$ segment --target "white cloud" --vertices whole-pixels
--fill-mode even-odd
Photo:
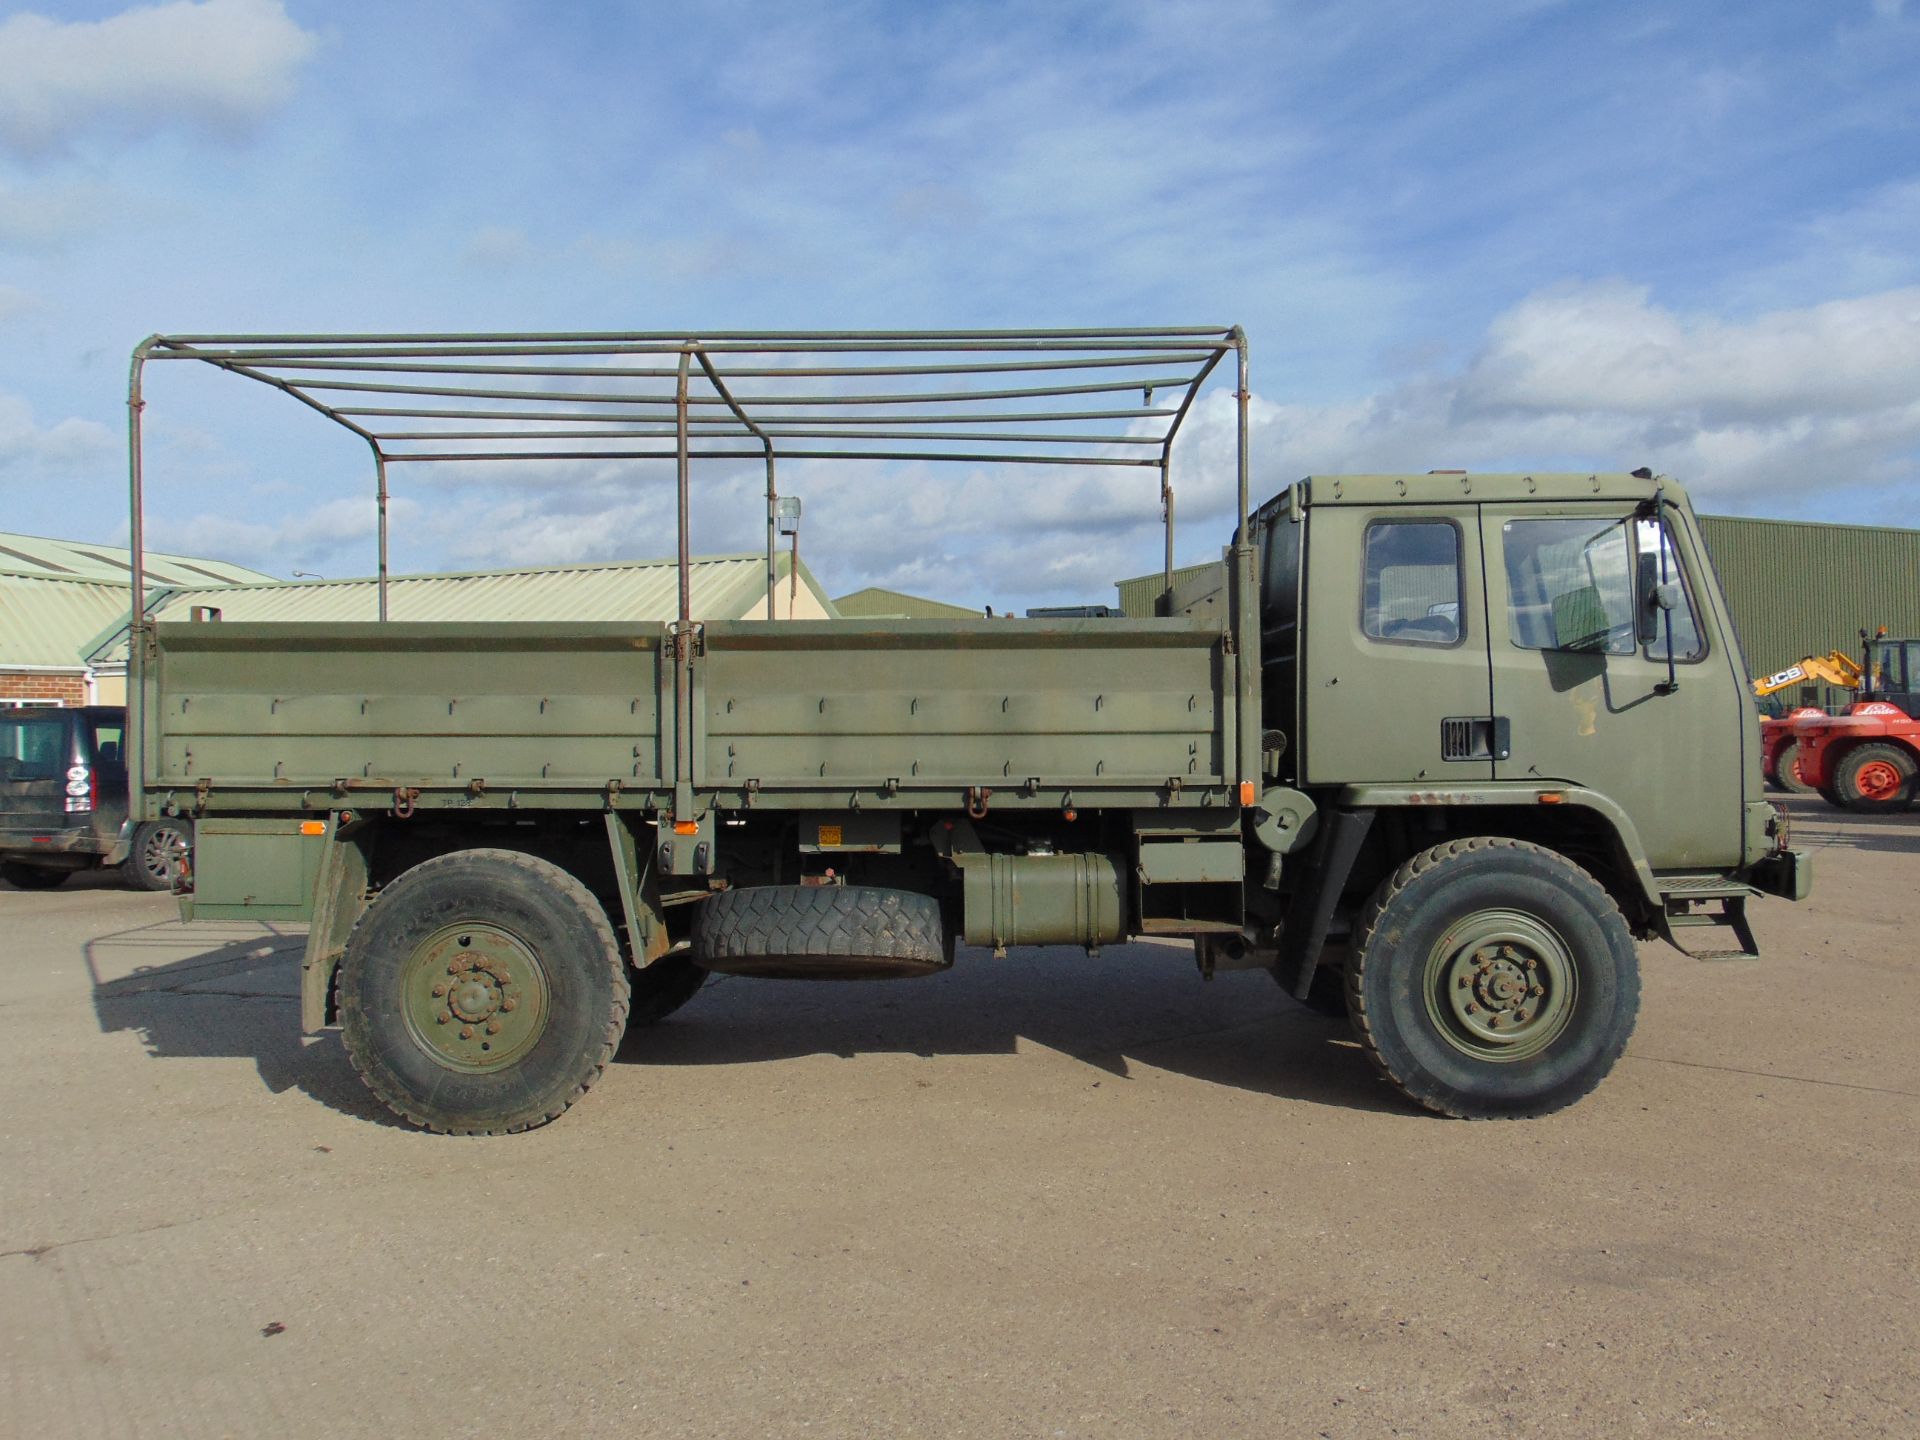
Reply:
[[[237,131],[257,122],[291,93],[296,74],[315,49],[316,39],[288,16],[280,0],[172,0],[163,4],[134,8],[99,22],[62,22],[34,13],[20,13],[0,22],[0,56],[5,56],[6,84],[0,87],[0,144],[26,157],[60,151],[79,132],[104,124],[116,128],[151,127],[181,118],[218,131]]]
[[[149,548],[188,555],[219,559],[271,572],[299,569],[323,573],[331,578],[370,575],[377,570],[377,511],[371,496],[330,499],[278,522],[263,522],[225,514],[202,513],[183,519],[148,514],[146,539]],[[390,527],[397,532],[413,527],[421,517],[421,506],[407,498],[393,498],[389,504]]]
[[[66,476],[86,474],[113,460],[118,451],[117,439],[99,422],[70,417],[43,428],[34,419],[30,405],[18,396],[0,394],[0,471],[22,466],[32,472]]]

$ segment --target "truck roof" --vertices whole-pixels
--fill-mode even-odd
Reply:
[[[1684,490],[1674,481],[1645,472],[1561,472],[1495,473],[1448,470],[1422,473],[1311,475],[1299,482],[1307,504],[1423,504],[1549,501],[1569,502],[1596,499],[1651,499],[1657,486],[1678,502],[1685,499]]]

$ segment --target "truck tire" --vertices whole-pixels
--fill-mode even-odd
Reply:
[[[558,1117],[599,1078],[625,1029],[629,997],[628,970],[607,913],[583,883],[548,861],[517,852],[477,848],[437,857],[409,869],[379,894],[355,926],[339,967],[338,1000],[345,1048],[362,1081],[396,1114],[425,1129],[454,1134],[500,1134],[530,1129]]]
[[[179,855],[191,853],[192,825],[190,821],[170,818],[143,823],[136,828],[126,860],[121,865],[122,876],[133,887],[150,891],[172,891]]]
[[[16,861],[0,862],[0,876],[15,888],[23,891],[52,889],[62,884],[70,877],[71,870],[31,865]]]
[[[868,887],[827,885],[758,887],[722,892],[701,903],[693,931],[693,960],[708,969],[726,973],[783,978],[860,979],[926,974],[946,967],[951,961],[938,901],[909,891]]]
[[[1833,787],[1843,807],[1857,813],[1888,813],[1905,809],[1915,799],[1917,766],[1912,755],[1899,746],[1881,743],[1866,743],[1847,751],[1834,765]]]
[[[1530,843],[1499,837],[1476,837],[1439,845],[1406,861],[1383,882],[1362,912],[1347,979],[1350,1013],[1356,1033],[1378,1070],[1409,1099],[1434,1112],[1460,1118],[1517,1118],[1547,1114],[1590,1093],[1620,1057],[1634,1028],[1639,1000],[1637,957],[1627,924],[1610,897],[1588,873],[1563,857]]]
[[[694,963],[686,953],[673,953],[662,957],[643,969],[632,972],[628,1029],[645,1028],[665,1019],[690,1001],[708,981],[711,972]]]
[[[1776,761],[1774,779],[1778,788],[1789,793],[1802,794],[1813,794],[1814,787],[1803,778],[1798,768],[1800,746],[1798,740],[1790,742],[1780,751]]]

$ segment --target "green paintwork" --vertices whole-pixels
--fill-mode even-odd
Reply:
[[[510,930],[485,922],[462,921],[442,928],[422,941],[402,962],[401,991],[405,1027],[417,1044],[448,1068],[468,1073],[483,1073],[507,1066],[532,1048],[545,1028],[551,1000],[546,972],[533,948]]]
[[[1119,868],[1110,856],[1095,854],[1027,855],[976,854],[955,856],[964,877],[966,925],[965,936],[969,943],[1002,947],[1021,944],[1072,943],[1093,946],[1122,940],[1127,932],[1126,890]]]
[[[1475,1059],[1504,1063],[1523,1060],[1542,1051],[1564,1030],[1577,1004],[1577,974],[1568,944],[1537,916],[1503,908],[1472,912],[1453,924],[1435,943],[1422,970],[1422,994],[1431,1020],[1448,1043]]]
[[[335,816],[322,846],[312,889],[312,914],[303,957],[301,999],[303,1032],[316,1034],[326,1024],[328,999],[332,979],[353,927],[367,907],[368,863],[362,840],[365,827],[341,826]]]
[[[315,882],[328,842],[324,834],[303,835],[301,820],[217,816],[204,818],[196,826],[194,894],[192,900],[192,919],[308,920],[311,915]]]
[[[1542,797],[1598,827],[1656,911],[1666,875],[1733,874],[1768,848],[1749,736],[1752,710],[1727,618],[1683,491],[1662,486],[1704,649],[1669,692],[1665,660],[1593,648],[1523,649],[1509,633],[1505,526],[1541,517],[1607,526],[1654,500],[1656,481],[1623,475],[1309,477],[1262,524],[1301,527],[1298,662],[1285,738],[1263,767],[1258,535],[1194,578],[1195,613],[1150,619],[717,622],[699,627],[680,662],[665,626],[650,623],[163,625],[137,662],[149,813],[169,803],[211,821],[389,811],[398,792],[423,814],[529,811],[605,814],[620,890],[631,898],[668,875],[682,891],[723,870],[724,816],[794,811],[796,843],[809,855],[902,853],[915,841],[900,812],[958,816],[971,801],[997,816],[1024,811],[1109,817],[1134,835],[1131,870],[1118,872],[1120,922],[1176,935],[1238,927],[1241,878],[1280,873],[1244,860],[1247,839],[1282,854],[1301,847],[1319,810],[1526,807],[1531,827],[1552,826]],[[955,855],[966,874],[968,934],[1101,943],[1112,934],[1098,865],[1069,877],[1066,857]],[[1363,559],[1370,525],[1407,520],[1437,521],[1456,537],[1461,569],[1456,633],[1447,644],[1419,644],[1371,633]],[[298,847],[248,856],[202,840],[201,907],[256,907],[314,878]],[[365,860],[328,869],[327,940],[309,956],[320,987],[366,890]],[[1499,716],[1511,725],[1511,753],[1442,759],[1443,721]],[[1411,560],[1378,586],[1372,604],[1419,605],[1433,570]],[[623,916],[637,956],[663,948],[657,903],[636,898]],[[1243,822],[1242,789],[1274,798]],[[685,664],[687,707],[678,710],[676,679]]]

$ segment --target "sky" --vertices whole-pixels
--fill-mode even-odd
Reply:
[[[1685,483],[1702,511],[1920,526],[1920,0],[1230,3],[541,3],[535,0],[182,0],[9,6],[0,0],[0,529],[109,542],[126,536],[126,360],[149,333],[1242,325],[1250,338],[1255,499],[1315,471],[1655,468]],[[996,609],[1113,598],[1112,581],[1159,566],[1158,503],[1147,471],[1048,485],[977,470],[813,463],[788,476],[807,504],[802,551],[833,595],[875,583]],[[365,446],[283,397],[200,366],[153,366],[148,385],[149,544],[280,573],[368,574],[373,564],[372,476]],[[394,566],[417,571],[658,557],[674,550],[670,470],[595,461],[566,476],[515,466],[396,478]],[[1195,409],[1176,454],[1182,563],[1215,555],[1233,528],[1231,400],[1218,390]],[[697,475],[696,552],[750,549],[762,525],[759,466],[712,462]]]

